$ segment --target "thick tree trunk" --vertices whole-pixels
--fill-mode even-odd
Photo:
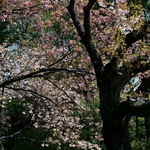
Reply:
[[[131,150],[130,140],[129,138],[128,125],[130,118],[130,116],[125,116],[122,120],[121,118],[123,117],[118,114],[116,114],[112,111],[110,115],[109,114],[107,119],[104,118],[103,121],[103,134],[102,132],[104,139],[104,140],[107,150]]]
[[[114,124],[110,124],[109,122],[107,123],[105,123],[104,126],[103,132],[104,140],[107,150],[131,150],[130,140],[129,137],[128,130],[128,126],[126,125],[124,125],[120,123],[119,124],[118,123],[119,127],[114,127]]]
[[[120,47],[116,50],[117,58],[114,54],[114,56],[107,65],[104,65],[99,52],[92,41],[92,37],[90,25],[90,11],[96,2],[96,0],[89,0],[89,3],[83,8],[84,12],[83,26],[79,19],[74,7],[75,5],[75,0],[70,0],[69,6],[67,7],[73,21],[75,27],[81,39],[81,41],[85,47],[90,57],[96,74],[97,82],[98,87],[100,91],[100,112],[102,117],[103,123],[103,134],[105,143],[108,150],[131,150],[128,132],[128,123],[131,117],[126,114],[131,114],[137,116],[147,116],[147,111],[149,111],[150,103],[144,104],[140,106],[134,106],[134,104],[129,102],[120,102],[120,93],[123,88],[128,82],[131,78],[133,73],[141,72],[144,68],[148,69],[150,64],[144,65],[140,64],[140,68],[137,68],[137,61],[131,63],[132,68],[129,70],[128,66],[123,66],[119,68],[117,66],[118,60],[123,58],[124,50]],[[128,48],[135,42],[145,36],[145,32],[146,28],[144,26],[144,31],[137,34],[131,42],[129,34],[125,39],[126,48]]]
[[[115,59],[113,63],[113,61],[109,64],[111,65],[106,66],[101,76],[103,80],[101,80],[101,81],[98,85],[100,89],[100,112],[102,117],[103,123],[103,135],[105,144],[107,148],[107,150],[129,150],[131,149],[129,136],[128,129],[128,124],[131,117],[127,115],[123,115],[125,114],[120,110],[116,109],[117,107],[120,103],[120,93],[126,83],[128,79],[127,75],[125,76],[118,75],[115,69]]]

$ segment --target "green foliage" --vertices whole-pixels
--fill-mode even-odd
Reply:
[[[41,150],[47,150],[51,149],[52,150],[56,150],[61,148],[63,150],[81,150],[84,148],[74,147],[70,147],[70,143],[68,142],[64,142],[58,137],[54,137],[53,134],[54,133],[51,129],[41,128],[43,127],[35,128],[32,121],[31,120],[31,115],[29,114],[30,108],[29,109],[30,104],[30,100],[13,99],[11,100],[6,100],[5,109],[7,109],[7,115],[9,119],[8,122],[11,126],[8,130],[8,134],[12,134],[20,130],[20,133],[16,134],[11,137],[4,139],[2,141],[3,146],[8,150],[34,150],[32,149]],[[80,135],[80,139],[78,139],[82,141],[82,140],[95,144],[97,144],[99,140],[95,138],[95,133],[97,132],[98,133],[100,129],[100,125],[99,123],[96,127],[95,121],[92,116],[94,116],[93,111],[89,110],[88,109],[86,113],[74,114],[81,117],[81,125],[83,125],[84,126]],[[51,143],[45,140],[50,137],[51,137],[55,140],[60,140],[61,146],[59,144],[55,143]],[[93,108],[93,109],[97,109],[99,107],[99,103],[97,102],[93,102],[92,100],[91,104]],[[98,113],[97,115],[97,121],[98,119]]]
[[[7,29],[8,35],[8,41],[9,43],[13,43],[17,41],[23,40],[30,41],[34,39],[34,38],[38,38],[39,36],[38,32],[36,32],[36,31],[30,24],[20,20],[20,22],[18,22],[15,24],[10,24],[9,28]],[[21,44],[20,42],[19,44]]]
[[[140,4],[144,6],[144,8],[147,4],[148,0],[127,0],[129,4],[130,2],[131,4],[131,2],[136,4]]]
[[[53,149],[57,149],[58,145],[56,144],[50,144],[46,146],[43,147],[41,146],[43,142],[48,136],[52,136],[52,132],[49,131],[45,129],[38,129],[32,128],[28,128],[28,129],[22,132],[15,137],[15,142],[14,146],[12,150],[19,150],[17,149],[24,150],[34,150],[32,149],[41,150],[48,150],[50,146]]]
[[[144,139],[145,137],[145,133],[146,133],[145,129],[144,125],[145,127],[145,122],[144,118],[140,118],[139,116],[138,121],[138,137],[141,139],[146,140]],[[132,117],[131,121],[130,122],[129,128],[130,136],[131,139],[136,140],[136,117]]]
[[[136,117],[133,117],[130,123],[129,128],[130,138],[132,142],[131,143],[132,149],[135,150],[144,150],[146,149],[146,145],[145,132],[146,134],[145,127],[145,122],[144,118],[140,118],[139,116],[138,121],[138,131],[136,131],[136,124],[137,126],[136,121]]]
[[[144,6],[144,8],[147,4],[148,0],[127,0],[128,3],[140,4]],[[105,0],[108,2],[115,2],[117,0]]]
[[[14,150],[19,150],[17,149],[24,150],[33,150],[34,149],[39,150],[44,149],[44,150],[48,149],[47,147],[46,149],[41,147],[38,143],[28,140],[21,140],[20,142],[18,141],[16,145],[11,149]]]
[[[106,146],[104,144],[100,144],[100,147],[103,149],[101,150],[106,150]]]
[[[147,3],[146,7],[150,12],[150,1],[149,3]]]
[[[46,145],[48,146],[41,146],[46,138],[48,137],[52,137],[53,132],[50,130],[45,129],[41,128],[35,128],[31,123],[31,116],[29,113],[29,106],[28,108],[29,101],[23,101],[19,99],[13,99],[10,101],[11,100],[6,100],[5,109],[7,109],[7,113],[6,115],[9,119],[8,118],[8,123],[12,126],[8,129],[7,130],[9,131],[5,131],[5,134],[14,134],[14,133],[19,131],[20,129],[20,133],[13,136],[14,137],[9,137],[3,140],[2,141],[3,146],[7,149],[14,150],[34,150],[32,149],[41,150],[48,150],[50,146],[52,150],[56,150],[58,148],[58,144],[55,144],[51,143]]]
[[[6,40],[9,44],[14,43],[18,41],[21,43],[19,43],[20,45],[23,44],[19,41],[23,40],[26,40],[27,42],[32,40],[33,42],[33,39],[38,38],[40,37],[39,32],[38,32],[32,27],[31,23],[28,22],[22,19],[21,19],[18,21],[14,20],[15,23],[11,23],[8,21],[3,21],[5,22],[0,21],[0,44],[1,44]]]
[[[140,140],[135,140],[131,142],[131,144],[132,150],[145,150],[146,149],[145,144],[145,142],[143,142]]]
[[[9,144],[9,140],[2,141],[4,147],[8,149],[15,150],[34,150],[32,149],[41,150],[48,150],[48,147],[42,147],[40,144],[40,143],[35,142],[31,140],[27,140],[21,139],[23,140],[17,140],[19,141],[15,140],[18,141],[12,146],[14,147],[9,147],[10,143]]]
[[[96,144],[100,142],[100,137],[98,138],[96,138],[96,133],[100,133],[101,127],[100,119],[100,115],[96,110],[100,109],[99,108],[99,102],[95,101],[96,100],[91,100],[88,104],[84,101],[80,104],[85,108],[87,108],[86,112],[82,114],[81,113],[77,115],[80,117],[80,124],[83,125],[82,132],[80,134],[80,140],[90,141],[88,142],[95,144]]]
[[[0,22],[0,44],[1,44],[6,40],[8,35],[7,26],[9,23],[8,21],[2,22],[1,20]]]
[[[12,99],[11,103],[10,101],[9,103],[9,99],[7,103],[6,102],[7,114],[5,115],[9,116],[8,123],[12,124],[11,125],[11,130],[8,132],[12,133],[18,131],[23,128],[28,124],[30,123],[31,119],[31,115],[29,114],[29,110],[30,110],[25,101],[24,102],[18,99]]]
[[[61,149],[64,150],[80,150],[80,148],[75,147],[71,147],[70,148],[69,143],[62,143],[61,145]],[[82,150],[82,149],[81,148],[81,150]]]

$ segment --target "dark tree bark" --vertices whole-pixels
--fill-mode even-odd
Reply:
[[[143,77],[142,82],[136,91],[138,93],[142,93],[145,98],[148,98],[150,91],[150,77],[146,77],[148,78],[144,78]]]
[[[128,123],[131,117],[125,114],[124,116],[121,111],[115,111],[115,109],[119,104],[120,98],[120,94],[121,90],[124,86],[128,79],[128,78],[127,74],[126,76],[118,75],[116,71],[116,59],[112,59],[112,61],[105,67],[103,72],[102,79],[103,79],[100,84],[100,101],[101,99],[100,109],[102,117],[103,123],[103,131],[104,141],[107,148],[107,150],[121,150],[126,149],[131,150],[130,143],[128,132]]]
[[[128,124],[132,115],[141,117],[150,116],[150,102],[141,102],[131,101],[129,97],[128,100],[124,102],[120,102],[120,93],[124,86],[128,83],[132,76],[132,75],[150,68],[150,64],[142,65],[141,60],[136,61],[131,64],[134,67],[127,71],[126,67],[124,66],[118,70],[117,65],[117,60],[118,58],[114,56],[110,62],[105,66],[104,66],[102,62],[101,57],[94,47],[92,40],[90,25],[90,11],[97,0],[89,0],[89,3],[83,8],[84,12],[84,24],[82,25],[79,20],[76,12],[74,8],[75,0],[70,0],[70,4],[67,8],[70,14],[73,21],[75,27],[81,39],[81,41],[85,47],[91,59],[91,61],[95,70],[96,75],[97,83],[100,93],[100,112],[102,117],[103,123],[103,135],[105,144],[108,150],[129,150],[131,149],[129,136],[128,131]],[[141,38],[145,35],[146,26],[143,26],[142,32],[135,35],[133,40],[131,42],[128,35],[125,39],[126,44],[126,48],[130,47],[133,43]],[[123,55],[123,50],[118,49],[119,54],[121,59]],[[138,68],[136,67],[138,63]]]

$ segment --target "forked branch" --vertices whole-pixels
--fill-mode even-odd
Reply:
[[[79,34],[80,37],[82,38],[84,36],[85,32],[83,27],[80,23],[79,19],[74,7],[75,5],[75,0],[70,0],[70,3],[68,7],[67,8],[70,14],[73,21],[74,25],[76,29]]]
[[[98,76],[99,72],[103,66],[103,64],[101,58],[94,45],[92,41],[92,38],[90,26],[90,11],[95,3],[97,1],[95,0],[89,0],[89,3],[83,8],[84,10],[84,21],[83,25],[81,25],[80,20],[79,20],[77,12],[76,13],[74,6],[75,8],[75,0],[70,0],[69,6],[67,8],[70,14],[73,21],[75,27],[78,32],[79,35],[81,39],[81,41],[85,47],[91,59],[91,61],[94,67],[95,71]]]

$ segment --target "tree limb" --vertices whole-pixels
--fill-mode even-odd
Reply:
[[[143,100],[139,100],[135,101],[137,100],[134,101],[130,100],[128,101],[129,100],[122,102],[118,105],[116,109],[119,114],[122,114],[122,118],[123,117],[127,115],[130,115],[140,117],[146,117],[150,116],[150,101],[146,102]]]
[[[2,136],[1,135],[0,140],[8,138],[11,138],[18,134],[28,127],[30,125],[28,125],[18,131],[10,135]]]
[[[0,87],[5,87],[5,86],[13,83],[19,81],[30,78],[41,77],[43,77],[44,74],[50,74],[52,73],[61,71],[61,72],[63,71],[71,73],[75,73],[79,75],[83,75],[84,71],[84,70],[69,69],[65,68],[55,68],[50,67],[46,68],[43,68],[38,70],[34,72],[29,73],[29,74],[18,76],[15,77],[4,81],[5,82],[0,83]]]
[[[134,43],[139,40],[143,38],[146,34],[147,30],[149,24],[148,23],[144,24],[141,28],[141,31],[139,32],[140,31],[135,31],[134,29],[134,31],[127,34],[125,38],[126,48],[127,49]]]
[[[76,29],[79,34],[80,37],[82,38],[84,36],[85,32],[83,27],[80,23],[78,16],[74,8],[75,2],[75,0],[70,0],[70,3],[68,7],[67,8],[70,14],[73,21],[74,25]]]
[[[24,11],[28,9],[33,9],[41,5],[40,3],[38,4],[36,4],[29,7],[25,7],[15,8],[11,11],[13,14],[23,14],[23,10]],[[7,11],[5,10],[1,10],[0,13],[7,13]]]
[[[140,93],[141,92],[149,92],[150,88],[150,77],[146,77],[148,78],[144,78],[140,79],[142,80],[142,82],[138,88],[137,88],[136,92]]]
[[[89,0],[89,3],[87,4],[88,5],[83,8],[84,10],[84,22],[85,34],[86,40],[87,38],[90,43],[91,39],[91,35],[90,20],[90,11],[93,5],[95,4],[96,0]]]
[[[132,68],[131,66],[131,68],[132,72],[136,74],[140,72],[144,72],[145,71],[150,70],[150,62],[149,57],[148,57],[144,59],[140,59],[140,58],[136,61],[131,63]]]
[[[75,27],[79,34],[81,38],[81,41],[85,47],[91,59],[91,61],[93,65],[97,76],[99,76],[99,71],[101,71],[101,70],[103,66],[103,65],[100,55],[97,51],[93,43],[91,38],[90,21],[90,11],[93,5],[95,4],[96,0],[89,0],[89,3],[83,8],[84,10],[84,26],[81,25],[77,14],[75,11],[74,7],[75,5],[75,0],[70,0],[70,3],[68,7],[67,8],[70,14],[73,21]]]

